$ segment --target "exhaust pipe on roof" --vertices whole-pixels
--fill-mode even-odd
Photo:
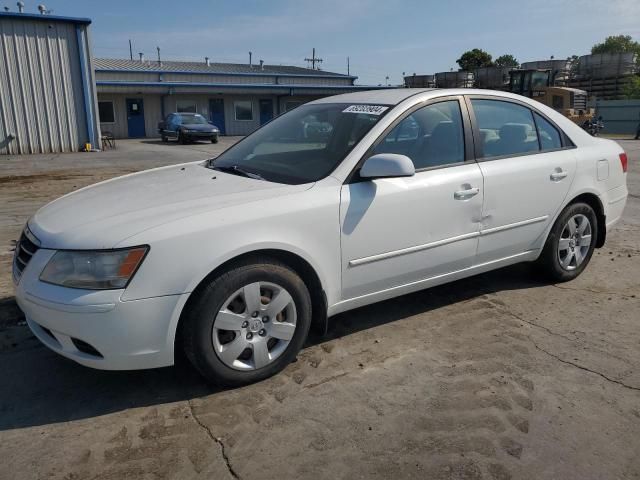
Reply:
[[[259,61],[260,65],[260,69],[263,70],[264,70],[264,62],[262,59]]]
[[[205,57],[205,62],[206,66],[210,66],[210,61],[209,57]]]
[[[24,13],[24,9],[25,5],[23,1],[18,1],[17,4],[18,9],[19,13]]]
[[[141,63],[144,62],[144,54],[143,52],[139,52],[139,58]]]

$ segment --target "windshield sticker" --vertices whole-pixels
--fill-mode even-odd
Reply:
[[[374,105],[352,105],[343,110],[343,113],[362,113],[374,115],[380,115],[388,109],[388,106]]]

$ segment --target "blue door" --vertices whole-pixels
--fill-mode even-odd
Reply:
[[[260,125],[263,125],[268,122],[273,118],[273,101],[270,99],[259,99],[260,117]]]
[[[146,137],[145,128],[144,111],[143,100],[138,98],[139,99],[126,99],[128,126],[128,137],[133,138]]]
[[[224,107],[224,103],[223,99],[220,98],[216,99],[211,99],[209,105],[210,116],[209,119],[219,130],[222,135],[226,134],[225,121]]]

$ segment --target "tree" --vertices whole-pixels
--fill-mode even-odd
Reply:
[[[513,55],[509,54],[505,54],[498,57],[494,62],[495,66],[500,67],[510,67],[515,68],[519,67],[519,63]]]
[[[640,55],[640,43],[633,40],[631,36],[627,35],[619,35],[613,36],[606,37],[605,41],[597,44],[592,47],[591,52],[592,54],[607,53],[623,53],[632,52]]]
[[[625,85],[622,91],[623,95],[626,99],[640,99],[640,77],[636,76],[631,79],[631,81]]]
[[[492,60],[492,56],[484,50],[476,48],[463,53],[460,58],[456,61],[462,71],[472,71],[478,68],[493,66]]]

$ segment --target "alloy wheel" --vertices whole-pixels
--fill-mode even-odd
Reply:
[[[570,218],[562,231],[559,239],[557,252],[560,265],[566,270],[574,270],[582,264],[587,256],[589,251],[592,239],[592,230],[591,223],[585,215],[581,214],[576,214]]]

